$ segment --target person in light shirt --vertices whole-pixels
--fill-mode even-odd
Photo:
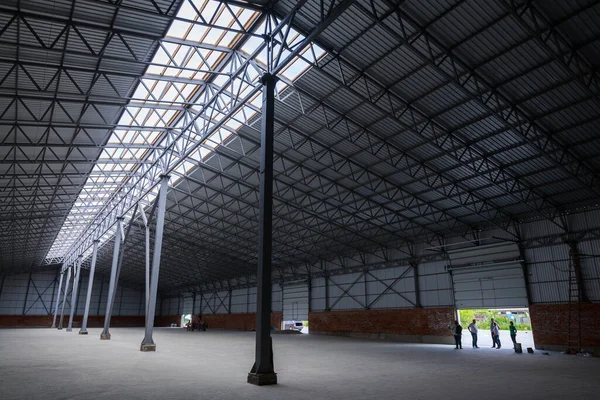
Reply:
[[[468,329],[472,336],[472,347],[474,348],[478,348],[477,342],[478,340],[478,330],[475,319],[473,319],[472,323],[468,325]]]
[[[491,320],[490,329],[493,341],[493,345],[492,348],[496,348],[496,344],[497,345],[497,349],[501,349],[501,344],[499,336],[499,325],[495,322],[493,318]]]

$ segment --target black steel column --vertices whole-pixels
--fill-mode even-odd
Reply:
[[[192,301],[192,313],[191,311],[192,319],[192,325],[193,323],[195,311],[196,293],[197,292],[193,292]]]
[[[270,334],[270,326],[272,287],[271,277],[272,239],[273,175],[273,148],[275,87],[277,79],[274,75],[267,73],[262,76],[263,92],[260,176],[260,203],[257,284],[256,340],[255,363],[247,379],[248,383],[259,385],[277,384],[277,376],[274,371],[272,345]]]
[[[31,270],[29,275],[28,282],[28,283],[25,295],[25,299],[24,301],[22,315],[25,315],[26,311],[27,301],[32,278],[32,272]]]
[[[414,287],[415,291],[415,306],[418,308],[422,308],[420,292],[419,274],[418,269],[419,264],[415,262],[411,262],[410,265],[413,270]]]
[[[532,304],[532,298],[529,279],[529,269],[525,259],[525,253],[521,241],[519,241],[518,245],[521,261],[521,265],[523,273],[526,291],[527,298],[528,302],[528,306]]]

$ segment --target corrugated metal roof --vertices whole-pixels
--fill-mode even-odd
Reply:
[[[277,265],[297,265],[307,261],[388,246],[401,240],[451,234],[474,227],[505,226],[498,221],[543,218],[553,212],[592,204],[600,193],[594,184],[600,164],[597,124],[600,110],[596,87],[588,88],[573,65],[565,65],[565,56],[549,39],[535,37],[529,14],[513,14],[509,2],[408,0],[392,10],[391,2],[358,0],[315,40],[325,53],[317,62],[306,52],[297,76],[290,68],[293,86],[281,91],[276,107],[275,168],[275,258]],[[174,32],[163,42],[165,49],[155,53],[157,44],[175,18],[179,2],[162,0],[152,3],[134,0],[118,5],[57,0],[53,6],[38,0],[19,2],[31,29],[47,44],[55,40],[54,49],[44,48],[30,30],[10,27],[0,35],[0,138],[11,137],[11,120],[22,123],[19,153],[0,148],[0,159],[7,161],[18,154],[21,172],[19,201],[34,202],[39,153],[46,148],[44,169],[49,187],[38,188],[39,193],[61,201],[42,210],[54,213],[40,248],[48,248],[92,168],[114,168],[122,174],[133,170],[127,160],[141,160],[165,140],[166,121],[153,134],[126,128],[110,149],[105,146],[125,106],[135,101],[119,125],[146,124],[146,119],[178,121],[177,113],[190,103],[195,113],[202,109],[204,71],[210,62],[192,63],[191,42],[224,40],[221,47],[249,46],[234,33],[204,36],[186,18],[179,18]],[[260,132],[260,100],[259,96],[239,115],[185,160],[169,195],[165,254],[167,286],[182,285],[191,267],[198,269],[198,280],[231,277],[251,271],[255,262]],[[556,23],[559,34],[585,57],[584,68],[597,66],[599,6],[570,1],[541,8],[536,2],[531,6],[543,23]],[[293,23],[300,33],[308,32],[320,18],[319,0],[308,0]],[[143,235],[134,234],[132,268],[143,269]],[[73,5],[75,18],[68,36],[61,37],[58,25],[49,24],[48,12],[64,24]],[[226,51],[202,49],[204,58],[224,69],[228,64]],[[17,3],[11,0],[0,5],[0,26],[10,21]],[[560,296],[538,279],[536,298],[555,299]],[[274,10],[282,16],[298,3],[292,0],[280,0]],[[0,164],[1,182],[12,186],[10,163]],[[103,184],[114,188],[123,180],[106,173]],[[170,57],[190,63],[188,71],[177,71]],[[160,106],[155,106],[142,97],[160,93]],[[543,234],[559,234],[555,223],[549,222]],[[139,77],[146,74],[146,89],[137,91]],[[48,138],[40,122],[55,125]],[[62,96],[60,107],[52,106],[52,96]],[[106,271],[110,253],[105,251],[101,263]],[[210,3],[233,22],[230,12]],[[19,49],[18,75],[12,70]],[[182,250],[185,256],[181,266],[175,261]],[[133,158],[134,144],[143,148]],[[65,186],[65,192],[54,190],[53,185]],[[56,171],[74,175],[66,180]],[[540,280],[545,272],[535,267]],[[87,124],[84,135],[77,128]],[[256,76],[246,78],[256,85]]]

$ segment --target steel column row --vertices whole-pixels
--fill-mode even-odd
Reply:
[[[152,338],[156,303],[156,298],[158,286],[159,271],[161,254],[164,225],[164,220],[166,209],[166,198],[168,187],[169,176],[163,175],[161,178],[161,184],[159,194],[156,221],[156,228],[155,245],[153,254],[152,273],[150,284],[150,291],[148,295],[148,306],[146,312],[146,319],[145,336],[140,347],[140,351],[156,351],[156,345]],[[150,249],[147,246],[147,251]]]
[[[152,338],[158,283],[160,260],[164,227],[164,219],[166,211],[166,198],[168,187],[169,176],[163,175],[161,179],[156,219],[156,234],[152,270],[152,277],[150,281],[150,267],[149,263],[150,251],[150,238],[149,225],[146,215],[142,212],[146,230],[146,309],[145,335],[141,347],[141,351],[154,351],[156,346]],[[127,235],[123,233],[123,217],[119,217],[117,221],[113,251],[108,298],[105,314],[104,326],[100,339],[105,340],[111,340],[110,324],[117,286],[124,254],[121,246]],[[67,268],[67,278],[63,298],[60,321],[58,329],[63,329],[64,311],[72,272],[74,268],[73,288],[71,294],[71,306],[69,322],[67,331],[72,331],[73,318],[76,311],[77,293],[83,257],[81,254],[74,265]],[[84,314],[79,334],[87,334],[87,324],[96,265],[99,240],[94,240],[93,249]],[[60,294],[62,289],[64,270],[60,274],[59,286],[52,327],[56,327]]]
[[[97,253],[99,240],[95,239],[93,246],[93,250],[91,263],[88,282],[88,288],[84,313],[82,324],[80,329],[79,334],[88,334],[87,329],[87,324],[89,313],[89,309],[91,301],[91,297],[95,272],[95,269],[97,257]]]

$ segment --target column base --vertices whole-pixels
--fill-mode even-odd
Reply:
[[[80,330],[79,333],[81,335],[87,335],[88,333],[88,331],[86,330]]]
[[[142,343],[140,347],[140,351],[145,352],[149,352],[156,351],[156,344],[152,343],[153,344],[146,344]]]
[[[51,329],[55,329],[56,327],[57,326],[53,325],[52,324]]]
[[[111,334],[109,333],[102,333],[100,337],[101,340],[110,340],[111,338]]]
[[[248,373],[247,383],[248,383],[260,386],[277,384],[277,374],[275,373],[258,374],[254,373]]]
[[[72,328],[68,328],[67,327],[66,332],[72,332]]]
[[[61,330],[64,328],[61,326],[60,326],[56,329]]]

